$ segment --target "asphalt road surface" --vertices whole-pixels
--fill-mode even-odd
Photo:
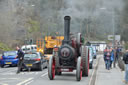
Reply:
[[[63,75],[59,76],[55,76],[55,79],[53,80],[49,80],[48,75],[48,70],[46,69],[42,70],[44,71],[39,71],[33,70],[29,72],[28,71],[24,71],[18,74],[16,74],[17,68],[18,67],[13,67],[5,66],[5,68],[0,68],[0,85],[91,85],[90,83],[92,80],[92,78],[94,74],[94,70],[96,66],[97,60],[98,59],[94,60],[94,69],[90,69],[89,76],[87,77],[82,77],[82,80],[80,82],[76,81],[75,71],[73,72],[66,72],[61,74]]]

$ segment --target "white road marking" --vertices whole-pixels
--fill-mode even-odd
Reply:
[[[31,75],[33,74],[37,75],[39,73],[37,72],[22,72],[16,75]],[[1,75],[15,75],[17,74],[13,72],[7,72],[9,73],[4,73],[0,74]]]
[[[18,80],[18,78],[0,78],[0,80],[7,80],[11,79],[14,80]]]
[[[4,83],[0,83],[0,85],[9,85],[5,83]]]
[[[0,73],[1,73],[8,72],[6,73],[11,72],[16,72],[18,70],[14,69],[8,69],[6,70],[0,70],[1,72]]]
[[[28,82],[24,85],[28,85],[34,81],[32,80]]]
[[[1,84],[4,85],[9,85],[7,84]]]
[[[22,74],[29,75],[34,74],[38,74],[35,72],[21,72],[23,73],[19,73]]]
[[[12,72],[8,73],[4,73],[0,75],[15,75],[15,73],[10,73]]]
[[[34,73],[37,75],[39,72]]]
[[[17,84],[15,85],[21,85],[26,83],[27,82],[31,81],[33,78],[30,78]]]
[[[46,76],[48,73],[47,71],[46,73],[45,73],[42,75],[40,76],[42,77]]]

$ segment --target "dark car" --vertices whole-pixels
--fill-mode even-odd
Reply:
[[[95,46],[92,46],[93,50],[93,55],[94,57],[92,58],[96,59],[97,57],[97,51]]]
[[[29,52],[31,53],[25,53],[24,58],[24,63],[28,68],[41,70],[42,72],[43,68],[46,68],[47,66],[47,59],[46,61],[45,56],[41,55],[43,54],[39,52],[31,52],[33,53]]]
[[[94,62],[93,58],[94,60],[93,56],[94,58],[93,54],[93,50],[92,46],[89,46],[89,68],[92,69],[93,69],[93,60]]]
[[[6,65],[15,66],[18,64],[17,51],[7,51],[5,52],[4,52],[0,58],[0,65],[2,68]]]

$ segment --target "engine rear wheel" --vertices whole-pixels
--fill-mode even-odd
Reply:
[[[88,76],[89,72],[89,51],[88,47],[82,46],[82,53],[81,51],[82,54],[81,55],[83,59],[82,58],[83,68],[83,72],[82,76]]]
[[[76,75],[76,80],[79,81],[82,79],[82,62],[81,57],[78,57],[77,62]]]
[[[49,60],[48,73],[49,79],[52,80],[54,79],[55,75],[55,60],[53,56],[51,56]]]

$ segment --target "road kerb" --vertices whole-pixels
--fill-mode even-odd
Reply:
[[[96,81],[96,78],[98,67],[100,59],[100,56],[97,61],[95,69],[94,69],[91,77],[89,83],[89,85],[95,85]]]

